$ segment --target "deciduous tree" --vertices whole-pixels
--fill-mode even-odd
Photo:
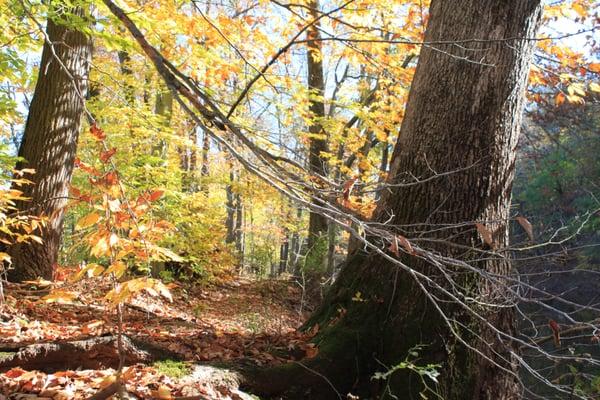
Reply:
[[[22,243],[12,246],[9,251],[13,261],[13,268],[8,272],[9,279],[16,281],[41,277],[48,279],[52,277],[53,266],[57,261],[63,227],[63,218],[76,152],[81,118],[84,111],[84,101],[88,85],[88,77],[91,55],[91,39],[80,30],[69,25],[74,24],[84,24],[86,18],[84,9],[80,7],[73,8],[59,2],[52,2],[46,29],[45,40],[36,87],[31,103],[22,141],[18,153],[25,161],[18,163],[17,168],[33,168],[36,172],[32,179],[34,183],[23,188],[24,195],[31,200],[17,202],[18,211],[47,215],[49,221],[41,236],[44,243]]]

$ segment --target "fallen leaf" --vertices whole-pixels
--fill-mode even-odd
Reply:
[[[533,227],[531,223],[524,217],[520,216],[516,217],[517,222],[519,223],[526,232],[530,240],[532,241],[534,240]]]
[[[492,235],[491,231],[487,229],[484,224],[479,223],[475,223],[476,227],[484,242],[489,245],[493,250],[494,246],[495,248]]]

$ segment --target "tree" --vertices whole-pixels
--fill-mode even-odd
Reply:
[[[22,141],[19,150],[19,156],[26,160],[17,164],[17,168],[33,168],[36,172],[32,179],[34,184],[23,187],[24,195],[31,200],[16,203],[18,210],[43,214],[48,217],[48,223],[41,236],[44,243],[23,243],[12,246],[9,250],[14,268],[8,271],[9,280],[18,281],[40,277],[51,279],[54,265],[57,261],[63,227],[63,216],[75,159],[81,118],[84,111],[84,100],[88,85],[88,76],[91,59],[91,40],[86,34],[69,26],[73,21],[80,22],[86,19],[83,9],[79,7],[72,9],[65,5],[59,6],[54,3],[47,23],[45,39],[36,87],[31,103]]]
[[[511,273],[510,263],[500,249],[507,247],[507,229],[516,146],[533,43],[541,13],[540,0],[501,2],[490,0],[463,0],[452,2],[433,0],[423,46],[409,97],[399,139],[394,150],[388,185],[375,213],[374,222],[384,223],[396,231],[391,245],[380,237],[367,237],[373,245],[371,253],[359,252],[350,257],[321,307],[307,323],[307,328],[319,326],[320,332],[316,339],[320,355],[300,366],[292,365],[280,370],[291,379],[272,379],[266,393],[287,391],[287,398],[306,396],[306,387],[313,386],[312,398],[333,398],[332,387],[339,391],[373,395],[372,374],[400,364],[417,345],[427,346],[418,363],[440,364],[439,392],[445,399],[510,399],[519,397],[515,344],[510,336],[514,330],[513,303],[503,278]],[[391,375],[387,383],[375,389],[380,395],[394,395],[404,399],[416,398],[424,386],[406,367]],[[416,244],[428,246],[428,251],[415,248]],[[394,261],[399,256],[402,267]],[[332,386],[323,382],[324,375]]]
[[[308,28],[307,33],[308,44],[307,59],[308,86],[310,99],[309,104],[309,109],[312,119],[309,128],[309,172],[317,176],[326,176],[327,171],[326,166],[327,161],[322,157],[322,153],[327,151],[327,140],[322,123],[325,116],[324,92],[325,88],[323,69],[323,64],[320,38],[319,5],[318,0],[312,0],[309,4],[311,16],[315,22]],[[327,232],[327,219],[319,213],[311,212],[309,216],[308,244],[309,252],[317,246]]]

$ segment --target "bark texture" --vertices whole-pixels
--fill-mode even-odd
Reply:
[[[320,37],[320,24],[317,20],[307,31],[307,40],[314,40],[308,42],[307,57],[308,87],[310,94],[309,110],[313,120],[309,127],[309,170],[311,174],[325,177],[327,173],[326,160],[321,157],[321,153],[327,151],[327,140],[325,132],[322,125],[322,121],[325,116],[324,93],[325,86],[324,82],[323,67]],[[308,244],[309,250],[314,247],[318,240],[327,234],[327,219],[318,213],[311,212],[309,216],[309,229]],[[314,20],[319,17],[319,4],[318,0],[312,0],[309,4],[311,16]]]
[[[72,29],[49,18],[46,30],[49,41],[53,44],[52,48],[48,41],[44,44],[38,79],[32,100],[19,153],[26,161],[18,163],[17,168],[33,168],[36,172],[32,179],[34,184],[19,188],[30,201],[17,203],[17,209],[22,212],[45,215],[50,219],[42,234],[43,244],[31,243],[17,244],[8,249],[13,261],[13,268],[8,271],[9,280],[18,281],[40,277],[51,279],[54,265],[57,261],[63,227],[64,208],[74,165],[81,119],[84,109],[84,101],[88,85],[88,76],[91,57],[91,40],[82,32]],[[84,11],[78,8],[67,12],[83,17]],[[60,16],[62,11],[56,5],[53,10]]]
[[[484,257],[474,249],[490,249],[475,228],[475,222],[484,224],[491,233],[494,248],[500,249],[509,243],[507,229],[515,156],[529,65],[535,42],[522,39],[535,37],[541,11],[540,0],[499,1],[495,0],[432,0],[425,41],[433,44],[422,47],[399,138],[393,153],[388,184],[414,183],[414,178],[431,180],[418,184],[393,187],[382,196],[374,217],[379,222],[387,221],[399,233],[418,242],[419,238],[435,239],[434,245],[417,242],[440,255],[464,261],[479,269],[502,276],[511,273],[509,261],[501,254],[491,252]],[[381,255],[357,252],[347,262],[324,303],[307,324],[321,326],[318,337],[319,355],[301,366],[291,365],[278,370],[282,377],[271,387],[258,389],[269,395],[284,392],[286,398],[336,398],[349,392],[368,398],[418,399],[423,388],[418,375],[406,369],[396,371],[387,382],[372,381],[373,373],[401,363],[415,345],[425,345],[417,364],[437,363],[441,365],[438,390],[443,399],[515,399],[520,397],[513,343],[500,335],[435,287],[439,285],[453,293],[459,287],[465,298],[477,299],[483,303],[469,302],[470,307],[496,328],[509,334],[513,333],[514,315],[507,289],[482,280],[476,273],[455,266],[445,269],[459,286],[452,287],[438,268],[418,257],[404,255],[401,260],[414,270],[426,274],[434,283],[421,282],[423,289],[411,274],[399,269]],[[436,296],[437,306],[428,298],[425,291]],[[484,306],[485,302],[507,305],[503,307]],[[364,302],[353,300],[359,291]],[[441,317],[440,310],[446,315],[449,324]],[[464,41],[454,45],[447,41]],[[462,343],[451,330],[462,338]]]

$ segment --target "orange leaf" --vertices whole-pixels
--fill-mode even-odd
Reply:
[[[100,215],[94,212],[93,212],[79,219],[75,226],[76,231],[77,230],[84,229],[84,228],[89,227],[97,223],[100,219]]]
[[[354,186],[357,179],[356,177],[346,181],[343,186],[343,196],[344,200],[349,200],[349,197],[352,190]]]
[[[319,349],[312,343],[311,343],[307,345],[305,349],[305,354],[306,358],[313,358],[317,356],[319,352]]]
[[[17,378],[24,374],[26,371],[18,367],[16,367],[11,369],[4,374],[5,376],[12,379]]]
[[[494,244],[492,235],[491,231],[487,229],[484,224],[479,223],[475,223],[476,227],[484,242],[490,246],[492,248],[494,248]]]
[[[152,202],[157,200],[161,198],[163,196],[164,192],[164,190],[156,190],[152,192],[151,192],[148,197],[148,201]]]
[[[158,389],[156,393],[158,399],[165,400],[172,399],[171,390],[165,385],[163,384],[158,387]]]
[[[100,160],[104,163],[107,164],[110,159],[116,152],[117,151],[116,147],[113,147],[112,149],[105,151],[101,152],[100,156]]]
[[[415,255],[416,253],[414,249],[408,239],[401,235],[397,234],[392,242],[389,248],[389,249],[392,253],[398,257],[400,257],[398,243],[402,246],[406,253],[410,254],[411,255]]]
[[[116,185],[118,182],[118,177],[116,172],[111,171],[106,174],[104,178],[105,182],[108,186]]]
[[[91,135],[95,138],[100,141],[105,139],[106,137],[106,135],[103,130],[96,125],[96,123],[93,123],[90,127],[90,131]]]

